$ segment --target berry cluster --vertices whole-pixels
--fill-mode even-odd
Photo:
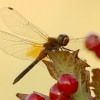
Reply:
[[[88,36],[85,42],[85,45],[87,49],[92,51],[95,52],[96,55],[99,59],[100,57],[100,37],[99,39],[98,35],[94,34],[92,34]]]
[[[50,89],[50,93],[49,94],[50,100],[69,100],[69,99],[71,96],[72,95],[77,91],[78,87],[78,83],[77,79],[73,76],[68,74],[65,74],[60,77],[59,78],[57,82],[57,83],[54,84]],[[25,100],[45,100],[45,99],[41,94],[35,93],[31,93],[33,94],[29,94],[26,98]]]

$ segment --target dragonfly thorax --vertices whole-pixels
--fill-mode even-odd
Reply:
[[[66,46],[67,45],[69,41],[69,37],[65,34],[60,34],[57,39],[59,45],[62,46]]]
[[[48,42],[47,42],[43,45],[46,50],[56,50],[60,48],[62,46],[66,46],[67,45],[69,41],[69,37],[65,34],[61,34],[56,38],[49,37],[48,40]]]
[[[57,39],[52,37],[49,37],[48,40],[48,42],[47,42],[43,45],[46,50],[52,50],[59,49],[59,45]]]

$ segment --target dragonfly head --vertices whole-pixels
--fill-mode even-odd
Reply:
[[[61,47],[62,46],[66,46],[67,45],[69,41],[69,37],[65,34],[60,34],[57,39],[57,40]]]

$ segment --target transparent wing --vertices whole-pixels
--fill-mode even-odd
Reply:
[[[27,40],[23,38],[21,38],[12,34],[2,31],[0,31],[0,49],[1,49],[8,54],[15,57],[22,59],[32,60],[36,58],[42,49],[42,45],[40,43],[40,45],[35,43],[32,41]]]
[[[2,8],[0,11],[0,14],[2,19],[9,29],[13,32],[19,35],[29,38],[33,40],[41,43],[47,41],[48,37],[48,35],[42,30],[33,24],[31,23],[27,20],[20,14],[15,10],[14,9],[9,7],[4,7],[6,8]]]
[[[76,38],[71,38],[70,36],[70,40],[67,46],[65,47],[71,50],[78,50],[76,49],[84,50],[85,48],[85,44],[84,46],[85,42],[85,39],[88,37]]]

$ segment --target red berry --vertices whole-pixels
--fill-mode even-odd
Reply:
[[[92,34],[88,36],[85,42],[85,45],[87,49],[94,51],[98,48],[98,43],[99,45],[100,41],[99,37],[95,34]]]
[[[77,91],[78,87],[78,83],[77,79],[73,76],[68,74],[65,74],[61,76],[58,80],[57,84],[60,91],[64,93],[64,94],[69,96],[73,94]]]
[[[58,95],[59,97],[61,93],[57,86],[57,84],[54,84],[50,89],[50,91],[49,96],[51,100],[56,100],[58,97]]]
[[[59,100],[69,100],[70,97],[68,96],[66,96],[62,94],[56,99]]]
[[[91,98],[91,100],[98,100],[96,99],[98,98],[95,97]]]
[[[99,42],[97,49],[95,51],[96,56],[99,58],[100,58],[100,44]]]
[[[25,99],[26,100],[45,100],[45,98],[40,94],[36,93],[32,93],[28,95]]]

